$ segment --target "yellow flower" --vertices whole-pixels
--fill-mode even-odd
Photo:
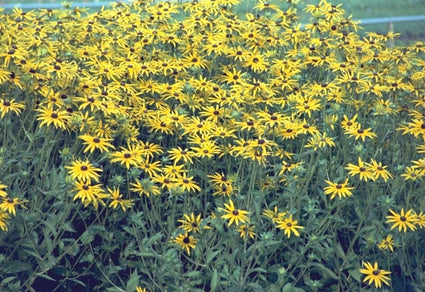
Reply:
[[[54,110],[53,108],[49,107],[44,107],[37,110],[40,112],[39,118],[38,116],[37,120],[41,120],[40,127],[44,125],[50,126],[52,124],[56,127],[54,128],[66,129],[66,123],[69,117],[69,113],[67,111],[63,110]]]
[[[115,187],[113,189],[107,188],[109,197],[112,201],[109,203],[108,207],[115,209],[116,209],[119,205],[124,212],[125,212],[127,208],[131,208],[133,204],[133,200],[129,199],[123,199],[123,195],[121,194],[120,193],[119,188]]]
[[[286,219],[276,221],[278,229],[284,230],[284,234],[287,235],[288,238],[290,238],[292,232],[294,235],[299,237],[300,235],[297,229],[301,229],[305,227],[297,225],[298,221],[293,219],[292,214],[288,217],[290,218],[284,218]]]
[[[423,177],[423,175],[421,169],[416,168],[407,166],[405,171],[406,172],[401,175],[406,180],[410,180],[414,181]]]
[[[241,237],[245,239],[245,240],[249,237],[253,240],[256,235],[256,233],[254,231],[255,226],[251,225],[248,225],[245,224],[238,226],[237,231],[239,232],[240,236]]]
[[[130,191],[137,192],[140,196],[145,195],[148,197],[151,195],[159,195],[161,192],[160,188],[154,184],[155,183],[148,178],[146,178],[140,181],[137,178],[135,183],[130,183],[131,186],[133,186],[130,190]]]
[[[358,157],[358,165],[356,165],[349,163],[345,169],[349,170],[349,174],[352,176],[357,175],[359,175],[360,179],[361,180],[368,181],[368,179],[373,180],[375,180],[375,177],[369,165],[364,163],[360,157]]]
[[[86,146],[83,152],[85,153],[88,152],[92,153],[97,149],[101,151],[109,152],[109,148],[115,149],[113,148],[115,148],[112,144],[108,143],[114,139],[101,138],[101,137],[84,134],[86,135],[80,135],[79,138],[83,140],[83,144],[86,145]]]
[[[349,187],[348,184],[348,179],[347,177],[343,184],[338,183],[334,183],[330,181],[326,180],[326,182],[328,186],[324,188],[324,193],[328,195],[331,195],[331,199],[335,198],[335,196],[337,196],[341,199],[342,197],[351,196],[352,196],[352,192],[350,191],[355,188],[353,187]]]
[[[184,174],[180,177],[178,179],[176,183],[180,187],[184,190],[189,192],[200,191],[201,191],[201,189],[193,180],[193,176],[189,177],[187,177],[186,173],[182,173]]]
[[[387,219],[386,223],[393,223],[392,227],[390,228],[392,229],[396,228],[398,225],[398,229],[401,233],[402,229],[405,234],[406,232],[408,227],[412,231],[416,229],[417,217],[415,212],[411,209],[409,210],[405,213],[403,208],[400,213],[400,214],[395,213],[392,209],[389,210],[392,215],[385,216],[388,220]]]
[[[228,226],[232,225],[234,223],[238,226],[240,221],[242,223],[249,222],[249,218],[246,216],[250,213],[249,212],[244,210],[236,209],[232,200],[229,200],[229,204],[224,203],[225,208],[219,208],[220,211],[224,211],[226,214],[222,215],[221,218],[228,220],[229,220]]]
[[[180,234],[172,241],[177,244],[186,251],[188,255],[190,255],[190,251],[196,247],[197,239],[192,236],[189,236],[187,232],[183,234]]]
[[[4,230],[2,231],[7,231],[8,229],[8,225],[7,227],[8,220],[10,217],[9,213],[4,212],[0,212],[0,229]]]
[[[78,159],[70,164],[72,165],[70,166],[65,166],[65,168],[69,169],[68,174],[74,179],[76,179],[84,182],[89,181],[92,179],[96,182],[98,182],[100,177],[99,173],[97,172],[102,172],[102,169],[94,167],[88,160],[83,161],[79,159]]]
[[[128,149],[121,146],[120,145],[121,151],[115,152],[110,154],[111,160],[109,160],[113,163],[118,161],[121,165],[125,165],[125,168],[129,169],[132,166],[137,166],[142,162],[142,158],[140,156],[140,152],[138,147],[136,146],[129,145]]]
[[[26,108],[25,107],[25,105],[17,102],[13,98],[8,100],[2,99],[0,99],[0,118],[2,118],[9,112],[13,112],[18,115],[19,114],[21,113],[22,109]]]
[[[389,285],[388,281],[391,279],[386,275],[392,274],[388,271],[379,269],[376,261],[372,267],[372,264],[368,262],[362,262],[366,269],[359,269],[359,272],[363,274],[367,275],[363,281],[364,282],[368,282],[369,286],[373,282],[376,288],[381,288],[382,284]]]
[[[326,132],[323,132],[323,134],[317,133],[318,134],[313,134],[313,137],[309,139],[308,144],[307,144],[303,147],[309,148],[313,148],[314,152],[315,150],[323,148],[327,146],[334,147],[336,146],[333,140],[333,138],[325,136],[327,135]]]
[[[417,218],[416,224],[421,228],[424,228],[425,226],[425,214],[422,212],[418,213],[420,214],[416,214]]]
[[[101,184],[91,185],[91,182],[76,181],[74,184],[75,188],[71,190],[76,192],[73,199],[74,201],[80,199],[85,208],[91,203],[96,210],[99,204],[104,205],[103,199],[107,198],[109,196],[104,193],[103,189],[101,188]]]
[[[355,138],[355,140],[358,140],[359,138],[364,142],[366,138],[367,137],[372,139],[377,137],[377,135],[371,131],[371,128],[363,129],[362,129],[359,124],[358,128],[355,129],[353,128],[345,132],[347,133],[344,134],[347,134],[352,137],[353,135]]]
[[[372,159],[370,164],[368,164],[371,169],[373,173],[373,175],[377,180],[380,176],[381,177],[383,178],[386,183],[387,181],[387,180],[393,177],[391,173],[387,170],[386,171],[387,166],[383,166],[381,162],[378,163],[376,160]]]
[[[0,197],[7,197],[7,195],[6,191],[3,190],[6,188],[7,188],[7,186],[3,184],[0,183]]]
[[[195,217],[194,213],[192,212],[190,215],[184,214],[183,213],[184,219],[178,219],[177,221],[181,223],[182,225],[178,227],[181,228],[185,231],[188,232],[200,232],[200,226],[202,221],[201,216],[201,214],[199,214]]]
[[[2,203],[0,205],[0,210],[11,214],[16,215],[16,211],[15,207],[18,205],[21,205],[27,201],[22,201],[17,198],[11,199],[13,198],[4,198]]]
[[[389,249],[392,253],[394,250],[394,242],[393,237],[390,233],[386,238],[382,239],[382,241],[378,244],[378,248],[382,250],[386,250]]]
[[[269,209],[265,209],[262,214],[270,219],[275,223],[284,219],[284,217],[286,214],[286,212],[279,212],[278,208],[276,205],[273,210]]]

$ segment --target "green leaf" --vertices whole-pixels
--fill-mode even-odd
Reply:
[[[66,223],[61,224],[61,228],[66,231],[68,232],[72,232],[73,233],[77,231],[71,226],[72,225],[68,222],[64,222]]]
[[[357,282],[361,282],[361,273],[356,269],[351,269],[349,270],[348,271],[348,272],[352,278],[353,277]]]
[[[210,287],[210,291],[213,292],[216,290],[218,282],[218,274],[216,269],[213,269],[213,273],[211,279]]]
[[[20,261],[10,261],[6,263],[5,262],[3,272],[6,273],[16,273],[27,270],[31,269],[31,265],[28,263]]]
[[[46,274],[39,274],[39,277],[42,278],[52,281],[57,281],[55,279]]]
[[[0,284],[2,286],[8,285],[7,284],[17,278],[15,277],[11,276],[13,277],[7,277],[2,280]]]
[[[139,281],[140,277],[137,272],[137,270],[135,270],[131,275],[129,280],[128,281],[126,285],[126,290],[129,291],[135,291],[137,286],[138,286]]]
[[[154,252],[148,250],[146,251],[140,251],[134,254],[138,255],[136,256],[145,257],[156,257],[156,254],[155,256]]]
[[[340,278],[330,269],[320,264],[316,264],[318,265],[314,265],[316,266],[327,274],[332,278],[336,280]]]
[[[206,255],[206,264],[209,264],[214,257],[222,251],[222,249],[218,249],[217,251],[212,252],[211,250],[207,250]]]
[[[185,276],[190,277],[199,277],[201,276],[201,272],[199,271],[190,271],[191,272],[187,272],[185,275]]]
[[[341,244],[338,243],[336,246],[338,256],[343,259],[347,256],[346,255],[342,248]]]
[[[292,286],[292,284],[288,283],[282,288],[282,290],[280,291],[285,292],[305,292],[305,290],[304,289]]]
[[[253,269],[252,268],[251,272],[257,272],[266,273],[268,272],[264,269],[260,267],[257,267]]]

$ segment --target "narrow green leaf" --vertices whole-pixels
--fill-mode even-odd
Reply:
[[[220,249],[218,250],[213,252],[209,250],[207,250],[206,255],[206,264],[209,264],[214,257],[222,251],[222,249]]]
[[[185,276],[190,277],[199,277],[201,276],[201,272],[199,271],[190,271],[186,273]]]
[[[135,291],[137,286],[138,286],[139,281],[140,277],[137,272],[137,270],[135,270],[131,275],[129,280],[128,281],[126,285],[126,290],[129,291]]]
[[[39,277],[42,278],[52,281],[57,281],[55,279],[46,274],[40,274]]]
[[[216,269],[213,269],[213,273],[211,279],[210,287],[210,291],[213,292],[216,290],[218,282],[218,273]]]
[[[0,285],[3,286],[7,285],[7,284],[17,278],[15,277],[11,276],[13,277],[7,277],[2,280]]]

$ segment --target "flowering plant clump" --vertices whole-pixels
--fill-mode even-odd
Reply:
[[[396,291],[425,289],[423,240],[425,223],[423,195],[425,170],[425,42],[398,47],[392,45],[398,34],[365,32],[341,7],[322,0],[316,4],[305,4],[301,1],[267,2],[260,0],[249,8],[237,0],[210,0],[181,3],[138,0],[130,3],[115,3],[96,12],[64,5],[63,9],[0,12],[0,178],[0,286],[15,291],[244,291],[358,291],[369,286],[388,287]],[[310,22],[300,24],[299,10],[309,14]]]

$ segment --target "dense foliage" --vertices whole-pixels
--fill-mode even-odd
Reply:
[[[424,216],[425,134],[425,44],[420,42],[404,47],[392,46],[396,33],[364,33],[340,6],[321,1],[319,5],[306,5],[299,1],[287,1],[280,5],[259,0],[247,15],[238,15],[239,0],[210,0],[181,3],[135,1],[131,4],[117,3],[92,14],[64,2],[64,9],[27,11],[16,8],[11,13],[0,13],[0,229],[0,287],[16,291],[356,291],[381,287],[395,291],[425,288]],[[310,23],[301,24],[296,13],[302,9],[311,15]]]

